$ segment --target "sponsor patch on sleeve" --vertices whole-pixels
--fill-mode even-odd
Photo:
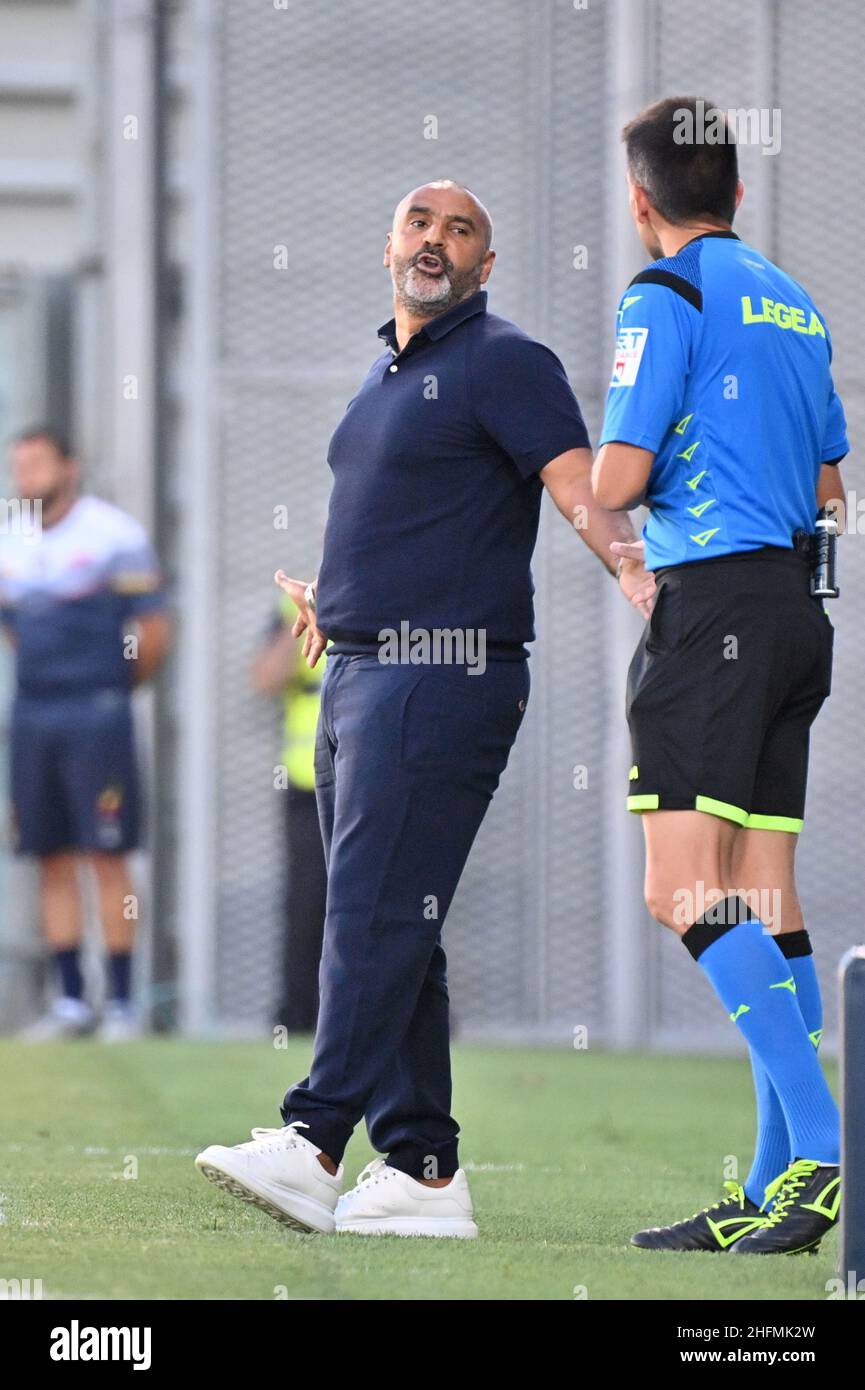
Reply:
[[[616,351],[610,385],[614,387],[632,386],[636,380],[649,331],[648,328],[621,328],[617,334]]]

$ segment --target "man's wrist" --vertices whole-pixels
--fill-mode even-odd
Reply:
[[[304,594],[305,602],[314,614],[316,611],[316,597],[317,579],[307,584]]]

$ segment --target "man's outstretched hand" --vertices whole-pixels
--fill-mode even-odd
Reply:
[[[275,574],[274,578],[277,585],[291,597],[298,609],[298,616],[292,628],[292,634],[297,638],[305,631],[306,635],[302,651],[309,667],[314,668],[326,646],[327,638],[317,627],[315,614],[306,600],[306,583],[289,577],[280,569]]]
[[[644,618],[648,619],[655,601],[656,589],[654,575],[644,567],[644,542],[640,540],[632,542],[612,542],[610,548],[613,553],[622,560],[618,583],[624,595],[640,612]]]

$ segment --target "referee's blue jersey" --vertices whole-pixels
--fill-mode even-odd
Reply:
[[[831,375],[832,342],[825,322],[802,286],[729,230],[697,235],[673,257],[661,259],[635,277],[619,302],[616,347],[601,442],[620,441],[655,453],[645,498],[651,512],[643,531],[647,566],[652,569],[771,546],[791,548],[795,530],[814,531],[816,484],[821,464],[837,462],[849,451],[844,413]]]

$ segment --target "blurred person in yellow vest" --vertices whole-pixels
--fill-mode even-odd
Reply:
[[[281,975],[273,1022],[295,1033],[315,1030],[319,994],[318,977],[325,914],[326,872],[315,794],[314,752],[323,670],[310,668],[301,658],[302,638],[294,638],[290,632],[298,611],[288,595],[283,595],[267,639],[253,667],[253,686],[259,694],[281,698],[283,710],[283,741],[280,761],[285,770],[286,788],[282,791],[287,877]]]

